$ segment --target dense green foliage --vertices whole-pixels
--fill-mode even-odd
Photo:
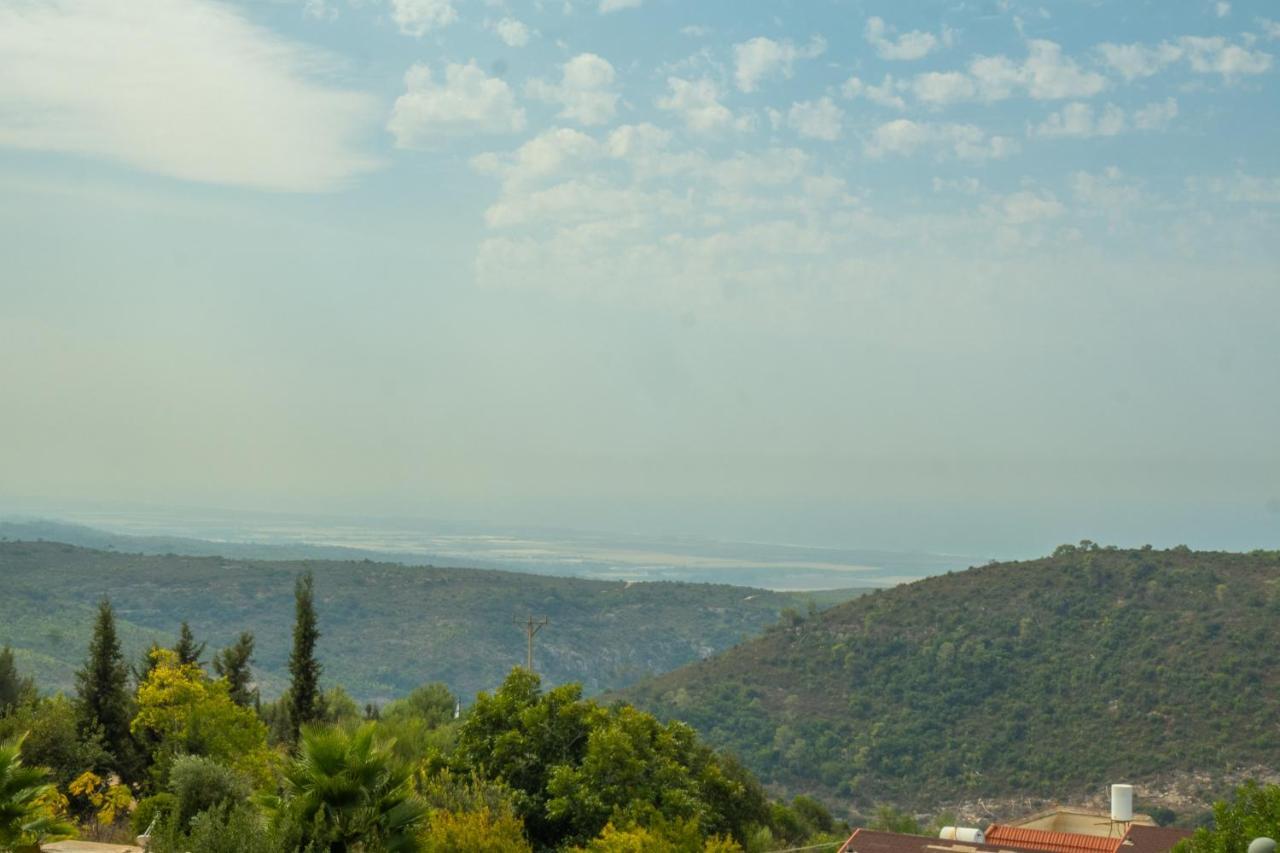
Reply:
[[[1244,853],[1254,838],[1265,837],[1280,841],[1280,786],[1272,785],[1262,786],[1250,781],[1237,789],[1231,800],[1216,802],[1213,812],[1214,817],[1213,826],[1200,828],[1192,837],[1179,843],[1173,853]]]
[[[0,716],[33,697],[35,693],[34,681],[30,678],[21,675],[18,671],[12,649],[6,644],[0,651]]]
[[[384,703],[428,682],[441,681],[465,700],[502,680],[511,666],[524,660],[523,634],[512,623],[513,615],[546,615],[552,624],[537,637],[535,668],[554,683],[579,682],[589,694],[620,686],[704,657],[759,633],[788,606],[805,610],[809,596],[706,584],[604,582],[484,570],[438,568],[357,561],[239,561],[218,557],[154,556],[87,550],[53,542],[0,542],[0,644],[12,644],[18,665],[44,689],[70,689],[87,644],[98,597],[107,583],[118,606],[116,629],[128,661],[141,662],[151,643],[172,648],[182,619],[188,620],[194,635],[217,649],[233,645],[244,629],[255,633],[253,680],[267,699],[281,695],[287,687],[295,602],[294,577],[309,570],[316,581],[315,608],[324,632],[316,647],[327,677],[345,686],[359,701]],[[841,596],[819,596],[819,604]]]
[[[1068,798],[1116,777],[1139,783],[1173,770],[1210,770],[1280,761],[1274,722],[1280,714],[1280,649],[1274,630],[1280,616],[1280,553],[1196,553],[1184,548],[1117,550],[1084,543],[1060,548],[1050,559],[983,566],[874,593],[807,619],[795,618],[722,655],[646,682],[620,695],[662,716],[689,721],[714,745],[732,749],[765,780],[791,790],[814,790],[860,806],[888,801],[927,807],[957,796],[1013,794]]]
[[[74,833],[73,828],[59,818],[50,806],[50,794],[55,793],[44,771],[25,764],[21,756],[19,740],[0,741],[0,850],[27,851],[39,851],[39,842],[67,837]]]
[[[298,649],[295,687],[273,704],[247,706],[233,699],[230,660],[248,657],[251,641],[233,646],[216,679],[199,663],[204,644],[184,625],[175,647],[153,646],[132,691],[120,687],[122,707],[132,715],[123,734],[98,722],[81,726],[88,698],[72,704],[31,694],[0,712],[0,732],[43,729],[45,740],[29,758],[56,764],[58,780],[73,777],[60,790],[44,783],[43,770],[26,781],[37,784],[10,816],[23,841],[71,816],[90,838],[122,840],[144,832],[156,853],[254,851],[285,853],[393,853],[399,851],[644,850],[700,853],[759,853],[783,843],[830,839],[836,826],[817,802],[769,803],[759,783],[733,759],[713,753],[684,723],[666,723],[626,705],[605,707],[585,698],[576,683],[543,691],[537,675],[517,667],[494,694],[482,693],[473,708],[459,718],[457,698],[442,684],[425,684],[384,707],[359,705],[339,686],[322,687],[314,640],[321,634],[311,579],[305,575],[295,584]],[[113,610],[103,602],[85,671],[104,659],[116,689],[126,667],[113,634]],[[111,770],[126,747],[136,758],[139,773],[125,780],[95,768]],[[310,692],[312,720],[294,733],[295,695]],[[60,751],[46,741],[48,733],[63,734],[68,746]],[[8,759],[29,759],[15,744]],[[273,742],[268,733],[276,727],[284,730]]]
[[[289,661],[290,683],[289,692],[289,715],[291,738],[296,740],[301,726],[315,721],[321,717],[320,689],[319,682],[322,667],[316,657],[316,644],[319,638],[318,622],[314,606],[314,578],[309,572],[295,580],[295,619],[293,631],[293,645]]]
[[[234,643],[216,654],[212,663],[215,673],[227,681],[229,695],[234,702],[245,707],[252,705],[257,697],[257,690],[252,686],[253,682],[252,664],[255,641],[253,633],[245,631],[241,633]]]
[[[128,689],[128,671],[115,627],[114,610],[106,598],[100,601],[85,665],[76,673],[78,726],[81,739],[86,741],[99,735],[110,758],[110,769],[126,779],[135,779],[138,773],[137,752],[130,731],[132,705]]]

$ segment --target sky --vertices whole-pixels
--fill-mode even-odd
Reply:
[[[0,0],[0,501],[17,508],[88,502],[427,517],[861,546],[1021,553],[1076,539],[1251,549],[1280,543],[1280,3],[1258,2],[863,2],[835,0],[510,0]]]

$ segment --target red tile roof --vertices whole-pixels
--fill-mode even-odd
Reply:
[[[1049,853],[1116,853],[1124,838],[1120,835],[1106,837],[993,824],[986,829],[985,837],[988,843],[1012,846]]]
[[[946,853],[950,851],[957,853],[1032,853],[1028,850],[1018,850],[1005,845],[998,846],[938,838],[934,836],[920,836],[858,828],[837,853]]]
[[[1178,828],[1131,825],[1124,836],[1103,837],[998,825],[991,825],[986,831],[984,844],[858,828],[837,853],[1168,853],[1178,841],[1190,835],[1192,831]]]

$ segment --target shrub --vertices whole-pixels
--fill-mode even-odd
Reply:
[[[211,759],[200,756],[182,756],[174,760],[169,779],[169,787],[176,800],[175,821],[179,829],[184,829],[193,817],[213,807],[242,802],[249,797],[251,790],[247,781],[233,770]]]
[[[152,821],[156,820],[156,828],[172,823],[172,819],[177,810],[178,799],[174,794],[167,792],[161,792],[139,801],[131,817],[131,828],[134,835],[141,835],[152,825]]]

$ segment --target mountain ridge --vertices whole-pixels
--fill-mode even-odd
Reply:
[[[712,743],[732,750],[778,791],[813,793],[860,808],[882,802],[932,809],[982,797],[1021,796],[1068,799],[1112,781],[1156,781],[1170,773],[1280,762],[1280,657],[1273,631],[1280,613],[1280,552],[1194,552],[1184,548],[1119,550],[1086,542],[1038,560],[989,564],[871,593],[806,619],[793,619],[746,643],[613,694],[664,717],[686,719]]]

